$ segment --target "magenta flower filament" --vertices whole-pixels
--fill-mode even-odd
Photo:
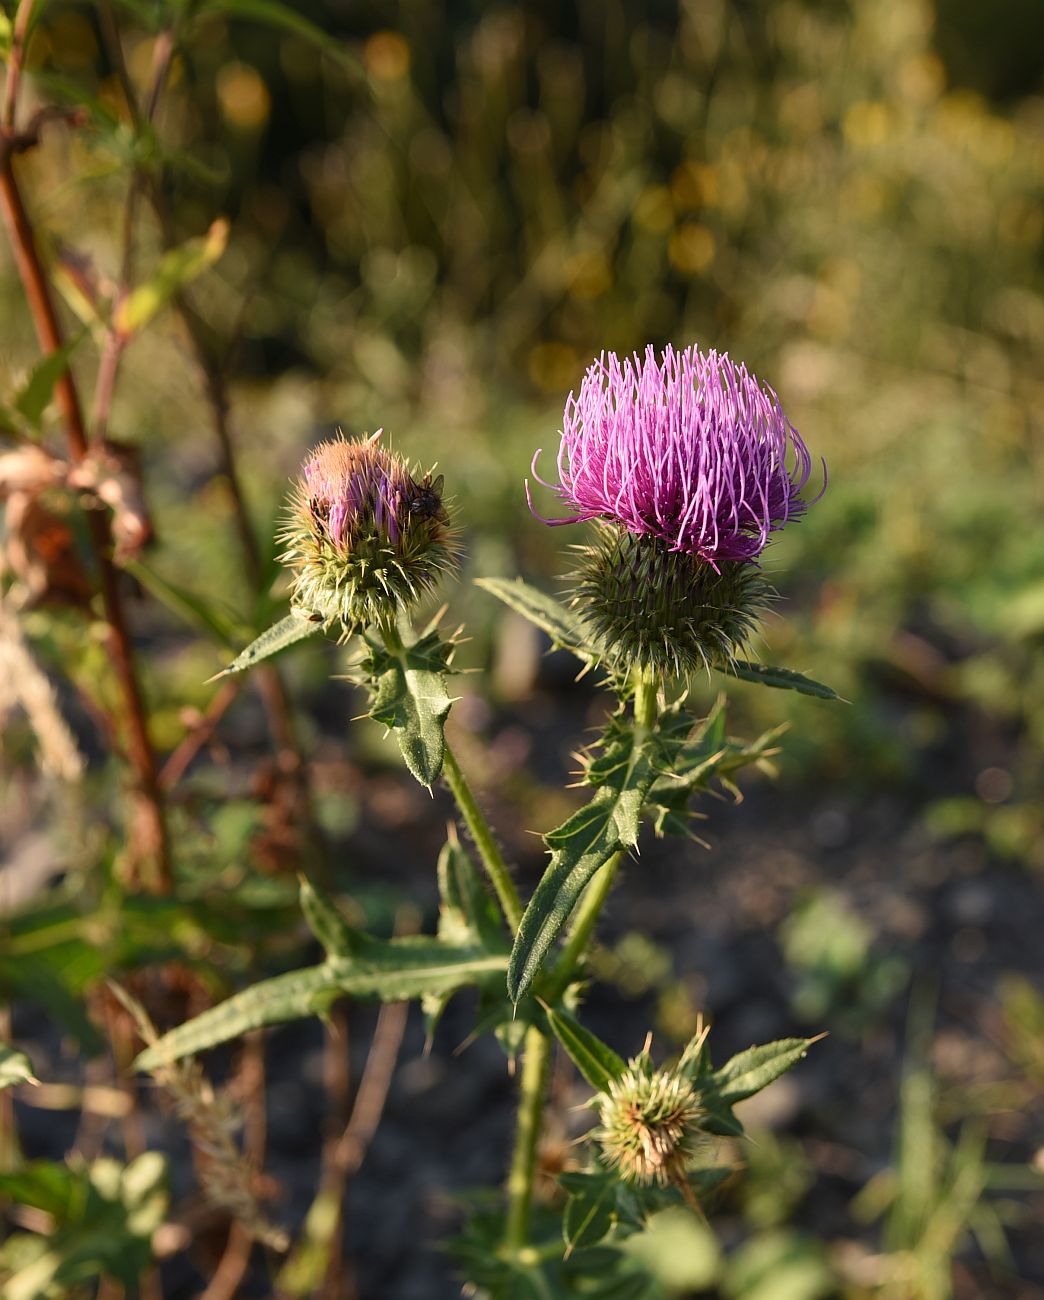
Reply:
[[[650,345],[642,357],[620,359],[614,353],[604,354],[589,367],[577,395],[571,394],[566,404],[558,462],[559,483],[550,485],[537,475],[535,455],[532,474],[545,486],[555,489],[572,511],[566,518],[543,521],[557,525],[600,518],[617,522],[634,535],[659,538],[667,550],[697,556],[715,568],[722,562],[756,560],[773,532],[807,509],[801,494],[810,477],[813,463],[806,445],[785,416],[775,393],[725,354],[666,348],[659,359]]]

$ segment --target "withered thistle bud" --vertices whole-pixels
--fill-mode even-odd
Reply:
[[[359,442],[340,438],[320,444],[304,464],[291,501],[288,521],[281,538],[286,548],[280,559],[293,571],[292,608],[302,617],[325,622],[339,621],[346,631],[392,622],[456,566],[456,544],[442,496],[443,476],[419,475],[407,462],[377,444],[379,433]]]
[[[703,1113],[698,1094],[688,1080],[680,1074],[667,1071],[654,1071],[645,1054],[630,1061],[627,1071],[610,1084],[608,1093],[602,1094],[598,1101],[601,1125],[595,1132],[606,1161],[624,1180],[641,1186],[677,1184],[683,1181],[688,1163],[696,1154],[701,1143],[699,1122]]]

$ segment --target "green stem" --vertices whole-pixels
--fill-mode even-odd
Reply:
[[[618,852],[600,868],[587,887],[578,906],[570,931],[558,960],[541,992],[546,1001],[553,1002],[563,994],[585,952],[597,921],[613,883],[622,857]],[[657,717],[657,687],[654,677],[637,670],[635,674],[634,707],[636,737],[639,741],[655,724]]]
[[[515,1144],[507,1185],[508,1203],[505,1237],[505,1246],[516,1254],[527,1247],[538,1141],[541,1129],[545,1089],[550,1059],[551,1042],[540,1027],[533,1025],[528,1028],[525,1039]],[[542,992],[547,1001],[557,999],[565,989],[586,949],[618,868],[622,855],[617,853],[599,869],[586,890],[561,955]],[[658,704],[656,683],[653,677],[639,671],[635,675],[634,708],[636,734],[639,740],[656,725]],[[447,774],[449,779],[450,756],[447,748]],[[512,885],[512,894],[517,907],[517,896]]]
[[[505,861],[491,829],[447,740],[444,740],[443,773],[480,856],[483,865],[496,893],[501,908],[512,934],[517,930],[523,911],[521,901]],[[405,646],[399,629],[390,621],[380,626],[379,631],[389,652],[399,658],[403,657]]]
[[[517,930],[523,911],[521,901],[509,871],[488,823],[478,804],[452,749],[447,740],[444,750],[443,773],[480,856],[482,862],[496,893],[502,910],[513,934]]]
[[[636,726],[644,732],[653,728],[658,716],[657,684],[654,675],[635,669],[634,681],[635,685],[633,706]]]
[[[550,1041],[539,1027],[531,1026],[526,1032],[515,1143],[507,1184],[508,1202],[504,1243],[511,1251],[519,1251],[528,1244],[529,1225],[538,1143],[541,1127],[545,1087],[550,1059]]]

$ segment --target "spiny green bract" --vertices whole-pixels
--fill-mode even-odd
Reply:
[[[293,571],[292,608],[300,617],[323,623],[339,621],[346,632],[394,621],[397,614],[413,605],[455,566],[457,548],[442,497],[442,478],[418,477],[405,460],[376,445],[379,432],[364,441],[349,441],[342,438],[320,444],[305,463],[295,489],[281,539],[286,546],[280,560]]]
[[[669,551],[661,540],[602,525],[593,545],[576,548],[581,558],[574,578],[573,607],[601,644],[607,665],[614,671],[626,672],[635,667],[682,676],[717,665],[728,665],[751,636],[773,594],[760,569],[748,562],[722,561],[717,570],[695,555]]]

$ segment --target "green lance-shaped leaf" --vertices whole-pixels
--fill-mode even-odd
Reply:
[[[703,1126],[709,1132],[724,1136],[741,1136],[744,1128],[732,1111],[734,1105],[760,1091],[799,1061],[819,1038],[804,1039],[793,1038],[753,1047],[737,1055],[716,1071],[708,1071],[706,1053],[691,1054],[687,1052],[678,1068],[690,1077],[699,1089],[705,1110]]]
[[[607,1092],[612,1081],[620,1077],[627,1068],[626,1062],[606,1044],[566,1012],[548,1007],[546,1013],[550,1028],[588,1084],[598,1092]]]
[[[568,1255],[575,1250],[591,1246],[604,1238],[612,1226],[615,1216],[618,1179],[606,1173],[581,1173],[568,1176],[569,1197],[564,1210],[562,1228]]]
[[[448,840],[440,854],[437,867],[440,901],[439,937],[448,942],[476,942],[491,951],[507,951],[507,936],[499,910],[486,888],[470,855],[455,837]]]
[[[508,994],[516,1003],[528,990],[558,934],[590,879],[614,854],[637,843],[641,811],[658,772],[660,745],[657,735],[631,726],[618,715],[612,720],[600,755],[588,764],[585,780],[599,787],[593,799],[544,838],[553,856],[519,924],[508,972]]]
[[[705,1098],[730,1106],[759,1092],[803,1058],[810,1046],[819,1040],[820,1036],[812,1038],[789,1038],[750,1048],[738,1054],[717,1070],[704,1077],[701,1084]]]
[[[390,637],[388,645],[369,632],[365,638],[370,652],[362,667],[371,691],[371,717],[393,731],[403,757],[412,775],[424,786],[431,787],[441,774],[444,751],[444,724],[452,703],[446,688],[446,676],[453,647],[442,640],[436,629],[432,629],[410,644],[400,637]]]
[[[291,972],[258,983],[171,1031],[137,1058],[137,1069],[151,1070],[233,1039],[252,1029],[323,1013],[341,995],[398,1002],[447,992],[503,977],[507,957],[472,947],[451,947],[432,937],[411,937],[384,941],[360,934],[353,936],[356,951],[348,958],[332,958],[320,965]]]
[[[22,1083],[34,1084],[38,1082],[33,1073],[31,1061],[25,1053],[13,1048],[8,1044],[0,1041],[0,1091]]]
[[[349,958],[359,947],[360,935],[351,928],[331,900],[306,879],[302,877],[300,887],[300,904],[309,927],[330,958]]]
[[[313,635],[324,629],[325,623],[312,621],[293,613],[285,617],[261,634],[242,651],[228,666],[215,676],[212,680],[237,672],[245,671],[296,643]]]
[[[166,607],[187,623],[208,635],[224,648],[233,649],[237,639],[237,620],[233,614],[216,601],[204,598],[168,580],[139,558],[124,563],[122,567]]]
[[[743,660],[736,660],[728,665],[717,665],[718,672],[746,681],[779,689],[793,690],[803,694],[827,700],[841,700],[840,696],[830,687],[806,676],[788,669],[758,664]]]
[[[657,835],[672,834],[692,835],[689,825],[692,816],[689,805],[693,795],[716,784],[731,792],[737,792],[732,777],[745,767],[763,763],[775,753],[775,744],[785,727],[768,730],[752,742],[740,742],[728,739],[725,730],[725,696],[720,696],[709,716],[697,724],[686,737],[686,727],[692,723],[683,706],[677,706],[660,719],[665,761],[649,793],[646,811],[653,819]]]
[[[130,337],[145,326],[177,293],[211,266],[222,256],[228,241],[229,223],[224,219],[213,222],[205,237],[192,239],[167,253],[161,258],[150,279],[131,292],[116,308],[113,320],[114,327],[122,337]]]
[[[332,57],[347,70],[361,76],[365,74],[357,58],[344,42],[338,40],[299,12],[299,6],[283,3],[279,0],[205,0],[192,11],[197,18],[210,14],[221,14],[231,18],[254,22],[289,33],[302,39]]]
[[[56,386],[68,369],[70,356],[88,332],[82,330],[63,345],[37,362],[20,390],[14,398],[14,409],[33,429],[38,429],[45,411],[53,398]]]
[[[520,579],[510,580],[491,578],[476,579],[478,586],[495,596],[510,608],[544,631],[555,646],[569,651],[586,663],[592,663],[600,657],[599,648],[576,614],[558,600]]]

